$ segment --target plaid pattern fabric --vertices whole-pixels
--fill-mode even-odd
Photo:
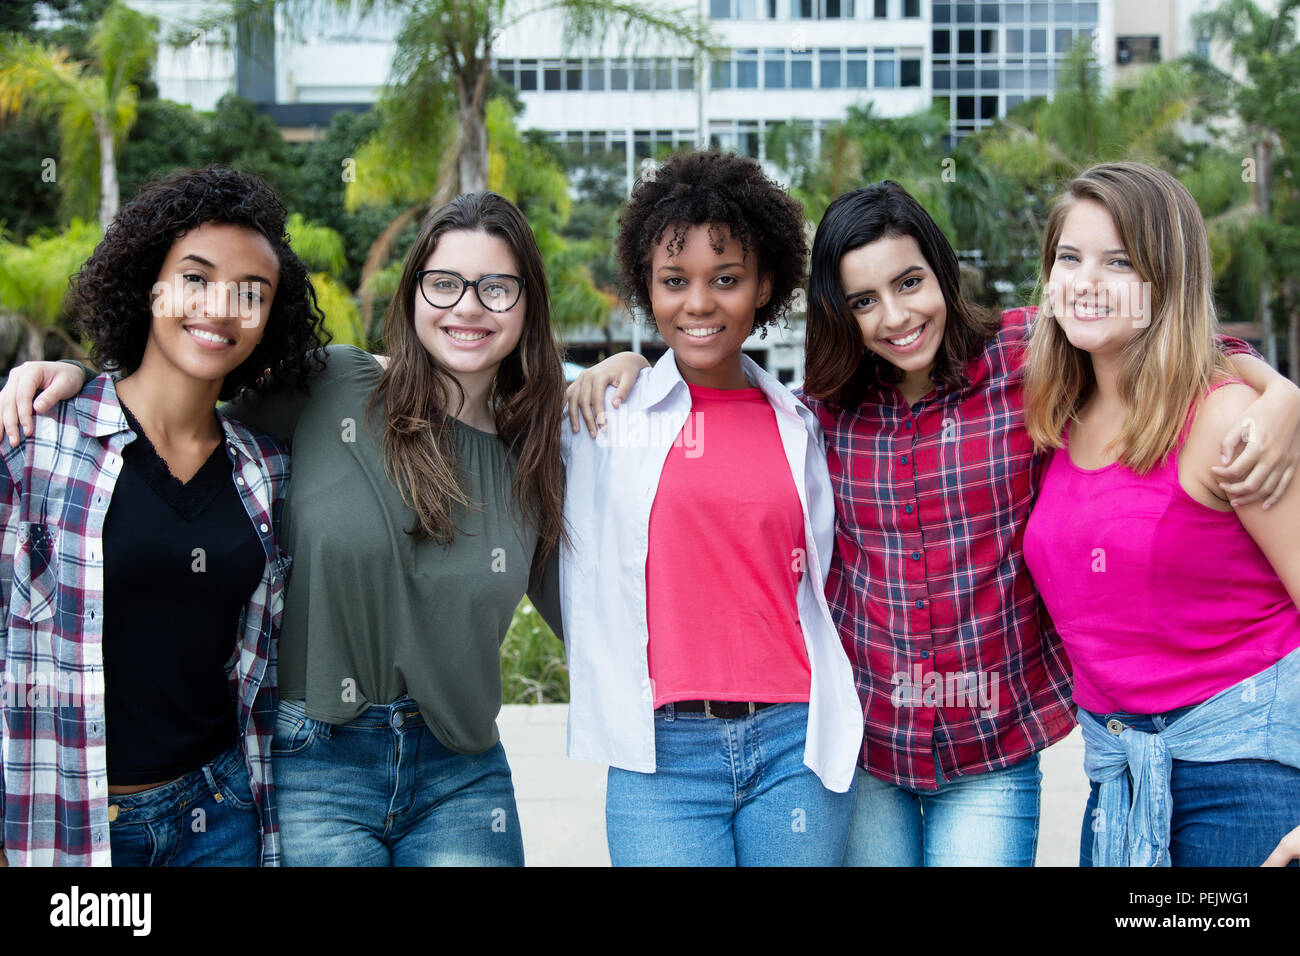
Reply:
[[[103,575],[102,531],[113,490],[122,467],[122,448],[136,437],[124,418],[111,378],[101,374],[75,398],[36,418],[35,435],[5,452],[0,481],[4,534],[0,568],[0,593],[5,607],[0,635],[0,817],[3,821],[3,848],[11,865],[110,865],[102,643]],[[233,480],[268,557],[261,581],[239,617],[239,643],[230,663],[229,680],[236,700],[253,795],[262,818],[262,865],[276,865],[280,859],[269,754],[277,709],[276,643],[288,563],[275,544],[290,463],[282,446],[222,416]]]
[[[918,790],[937,790],[939,773],[947,779],[1008,768],[1066,735],[1075,723],[1069,660],[1024,562],[1023,535],[1046,460],[1035,454],[1025,426],[1022,391],[1025,344],[1036,310],[1024,308],[1004,312],[1000,331],[966,370],[967,386],[959,390],[941,387],[911,408],[893,387],[876,388],[857,409],[834,414],[805,396],[823,426],[837,510],[836,548],[827,583],[828,602],[853,666],[864,713],[865,732],[859,765],[883,780]],[[1223,352],[1258,354],[1240,340],[1220,336]]]
[[[824,428],[839,525],[826,595],[853,667],[864,710],[865,736],[859,764],[882,780],[919,790],[936,790],[940,771],[946,779],[1007,768],[1066,735],[1074,724],[1069,664],[1024,563],[1022,541],[1041,466],[1024,425],[1021,367],[1031,309],[1005,312],[1001,330],[967,369],[968,386],[959,390],[941,387],[911,408],[891,386],[874,389],[859,408],[834,415],[808,398]]]

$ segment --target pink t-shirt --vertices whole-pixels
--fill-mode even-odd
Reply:
[[[809,701],[810,669],[797,606],[797,587],[806,562],[803,511],[778,430],[775,414],[759,388],[724,390],[691,385],[692,417],[667,456],[651,511],[646,576],[649,671],[655,708],[670,702],[695,699],[768,702]]]
[[[1025,559],[1073,665],[1075,703],[1094,713],[1155,714],[1198,703],[1276,663],[1300,645],[1300,613],[1274,569],[1234,513],[1217,511],[1194,500],[1178,483],[1178,447],[1161,467],[1142,477],[1119,462],[1100,469],[1084,469],[1071,462],[1067,447],[1054,452],[1025,532]]]

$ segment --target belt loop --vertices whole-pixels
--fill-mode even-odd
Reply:
[[[707,718],[712,718],[713,716],[711,709],[711,701],[705,699],[704,704],[704,713]]]
[[[673,703],[667,703],[663,708],[665,720],[669,722],[674,722],[676,715],[675,707]]]

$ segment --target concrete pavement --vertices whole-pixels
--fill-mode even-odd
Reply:
[[[609,866],[604,826],[605,766],[566,759],[564,752],[566,704],[505,705],[497,722],[512,769],[528,864],[538,866]],[[1081,821],[1089,789],[1082,769],[1083,743],[1077,727],[1067,738],[1042,753],[1042,804],[1037,866],[1076,866]]]

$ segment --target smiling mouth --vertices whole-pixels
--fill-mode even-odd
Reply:
[[[459,341],[470,342],[482,340],[492,334],[489,330],[466,331],[447,329],[443,329],[449,336]]]
[[[1111,310],[1107,307],[1087,307],[1076,302],[1073,307],[1076,315],[1088,318],[1098,318],[1107,316],[1111,314]]]
[[[206,330],[198,329],[191,327],[186,327],[186,331],[192,336],[206,342],[216,344],[233,345],[235,340],[227,338]]]
[[[891,345],[901,348],[906,347],[916,342],[922,334],[925,328],[926,322],[911,332],[901,337],[891,338],[884,339]]]
[[[712,327],[708,328],[682,328],[681,331],[686,335],[697,338],[703,338],[721,332],[724,327]]]

